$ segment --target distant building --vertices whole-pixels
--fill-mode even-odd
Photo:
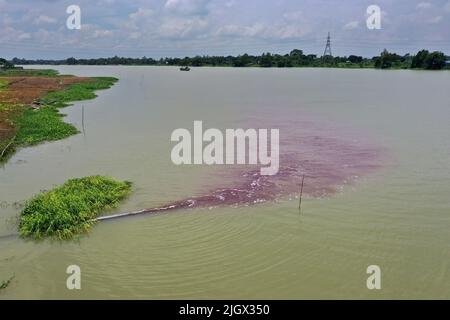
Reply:
[[[447,66],[450,66],[450,60],[447,60],[446,63]]]

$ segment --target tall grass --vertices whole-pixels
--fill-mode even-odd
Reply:
[[[83,178],[72,179],[50,191],[44,192],[36,196],[27,202],[21,213],[19,228],[21,236],[37,239],[48,237],[60,239],[70,239],[78,234],[87,232],[94,223],[92,219],[96,217],[102,210],[115,207],[124,198],[131,192],[131,183],[126,181],[118,181],[108,177],[100,176],[91,176]]]

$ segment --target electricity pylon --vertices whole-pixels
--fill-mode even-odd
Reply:
[[[326,46],[325,48],[323,57],[325,58],[326,57],[332,57],[331,45],[331,41],[330,32],[328,32],[328,34]]]

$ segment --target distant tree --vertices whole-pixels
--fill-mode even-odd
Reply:
[[[289,55],[290,57],[299,58],[303,56],[304,55],[302,50],[297,49],[293,49],[290,53]]]
[[[446,57],[444,53],[435,51],[435,52],[430,53],[425,59],[424,64],[424,68],[430,70],[439,70],[444,68],[446,64]]]
[[[191,59],[191,65],[194,66],[198,67],[203,65],[203,61],[202,57],[198,56],[195,56],[195,57]]]
[[[352,63],[361,63],[363,60],[362,56],[351,55],[348,57],[348,61],[350,61]]]
[[[239,56],[233,59],[233,66],[238,67],[244,67],[250,64],[251,63],[251,59],[248,54],[243,54],[245,55]]]
[[[401,62],[401,57],[395,53],[391,53],[384,49],[385,50],[381,53],[380,57],[375,60],[375,66],[376,68],[387,69],[392,67],[396,64]]]
[[[10,62],[3,58],[0,58],[0,67],[3,69],[10,69],[14,68],[14,64]]]
[[[260,59],[259,63],[261,67],[272,67],[273,65],[273,58],[271,54],[269,53],[263,53]]]
[[[77,59],[76,59],[73,57],[69,58],[66,60],[66,62],[69,66],[70,65],[76,65],[77,63]]]
[[[424,68],[424,65],[425,61],[429,54],[429,51],[427,50],[420,50],[413,58],[411,64],[411,68]]]

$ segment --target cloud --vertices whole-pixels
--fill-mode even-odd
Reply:
[[[169,18],[164,21],[158,30],[158,36],[165,38],[182,38],[193,37],[197,36],[202,33],[206,30],[208,26],[208,22],[204,19],[197,17],[191,18]]]
[[[138,8],[138,10],[137,11],[130,14],[129,15],[130,19],[133,20],[145,19],[153,15],[154,11],[150,9],[144,8]]]
[[[300,38],[306,34],[309,30],[300,26],[294,24],[278,23],[273,25],[260,23],[255,23],[255,24],[244,26],[233,24],[226,25],[218,29],[215,36],[238,37],[252,37],[257,38],[278,40],[283,39],[289,39]]]
[[[122,25],[123,27],[129,30],[134,30],[131,32],[135,32],[137,30],[141,30],[145,28],[145,27],[151,19],[154,14],[154,11],[150,9],[142,8],[138,8],[138,10],[134,12],[129,14],[128,17],[127,21]]]
[[[98,38],[109,37],[113,35],[113,32],[109,30],[103,30],[99,29],[94,31],[93,36],[94,38]]]
[[[344,25],[343,29],[346,30],[353,30],[359,27],[360,23],[359,21],[352,21],[350,22],[345,25]]]
[[[416,8],[419,9],[427,9],[431,7],[431,3],[427,2],[421,2],[417,4]]]
[[[29,33],[20,33],[17,38],[20,40],[26,40],[31,38],[31,34]]]
[[[164,7],[167,11],[179,14],[190,15],[206,15],[209,11],[207,7],[211,0],[167,0]]]
[[[40,15],[34,20],[34,24],[36,25],[49,24],[53,24],[57,22],[57,19],[50,17],[46,15]]]
[[[0,46],[5,57],[17,55],[33,58],[62,58],[72,55],[83,57],[114,55],[145,55],[157,58],[161,56],[181,56],[193,54],[222,54],[259,53],[264,51],[287,52],[295,46],[309,53],[323,53],[323,38],[330,30],[336,45],[335,53],[341,55],[355,54],[369,56],[377,54],[385,47],[400,53],[413,52],[422,48],[433,48],[450,53],[450,0],[440,0],[394,1],[389,5],[382,5],[382,33],[366,32],[364,15],[365,5],[355,5],[360,1],[352,0],[343,2],[337,7],[330,6],[331,0],[316,1],[280,0],[272,1],[250,0],[140,0],[130,1],[102,0],[96,1],[76,0],[82,9],[82,30],[68,31],[65,26],[66,14],[62,0],[39,0],[38,5],[30,5],[31,0],[0,0]],[[339,10],[339,14],[331,18],[334,9]],[[80,46],[83,50],[75,51]]]
[[[450,13],[450,0],[444,7],[444,9],[445,11]]]
[[[431,24],[436,24],[440,23],[443,19],[443,16],[438,16],[434,17],[425,21],[428,23]]]
[[[249,24],[238,24],[240,23],[227,24],[218,27],[214,34],[217,36],[244,38],[256,38],[280,41],[278,40],[293,39],[297,39],[302,37],[311,31],[311,27],[302,11],[298,10],[297,11],[287,12],[282,15],[282,19],[274,20],[267,22],[256,22]]]

